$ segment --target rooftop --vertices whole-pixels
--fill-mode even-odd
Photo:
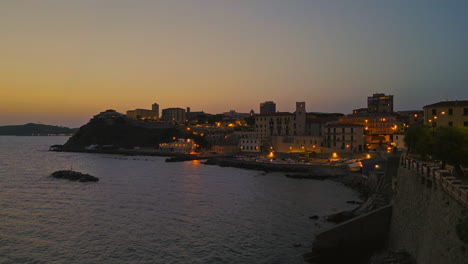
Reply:
[[[460,101],[456,100],[457,101],[444,101],[428,105],[427,105],[422,108],[440,107],[468,107],[468,100],[464,100]]]
[[[324,127],[362,127],[364,126],[359,124],[343,123],[331,123],[333,124],[328,124]]]

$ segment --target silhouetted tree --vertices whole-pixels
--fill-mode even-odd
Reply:
[[[444,169],[447,163],[453,165],[457,173],[461,174],[462,172],[459,165],[468,166],[468,129],[461,127],[441,127],[435,132],[433,148],[433,154],[434,158],[442,161],[441,169]]]
[[[433,132],[430,127],[424,126],[414,126],[409,128],[406,132],[404,140],[407,147],[409,153],[412,153],[421,155],[421,158],[424,159],[432,153],[432,149],[434,138]]]

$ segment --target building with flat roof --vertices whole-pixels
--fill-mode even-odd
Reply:
[[[468,127],[468,100],[463,100],[461,101],[444,101],[424,106],[423,108],[424,112],[424,124],[435,128],[445,126],[451,126]]]
[[[260,114],[273,113],[277,112],[276,111],[276,104],[272,101],[265,101],[267,102],[260,103]]]
[[[368,103],[367,112],[370,113],[393,113],[393,95],[386,95],[382,93],[376,93],[369,97],[368,98]]]

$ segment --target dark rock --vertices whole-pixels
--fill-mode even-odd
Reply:
[[[337,223],[341,223],[355,217],[355,214],[351,211],[344,211],[340,212],[327,216],[326,220],[330,222]]]
[[[309,219],[314,220],[320,219],[319,218],[319,216],[317,215],[312,215],[314,216],[310,216]]]
[[[50,176],[55,178],[66,179],[73,181],[86,182],[96,182],[100,180],[97,177],[86,174],[81,173],[70,170],[60,170],[62,171],[57,171],[51,174]]]

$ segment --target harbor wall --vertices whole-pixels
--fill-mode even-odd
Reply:
[[[450,263],[455,264],[468,264],[468,244],[463,242],[457,234],[456,227],[462,219],[468,218],[468,186],[452,177],[449,171],[439,170],[436,166],[432,167],[403,157],[394,184],[394,193],[392,218],[390,228],[389,248],[394,251],[403,250],[407,251],[415,258],[417,263],[432,264]]]

